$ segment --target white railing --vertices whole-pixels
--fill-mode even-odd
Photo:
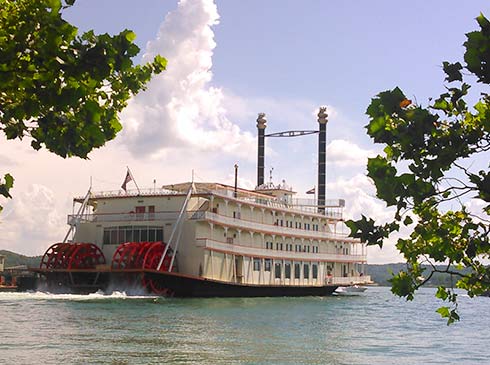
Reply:
[[[266,257],[276,259],[283,259],[301,261],[321,261],[362,263],[366,261],[366,255],[347,255],[324,253],[311,253],[288,251],[281,251],[254,247],[228,243],[206,238],[197,238],[196,241],[198,246],[214,250],[223,251],[234,254],[252,257]]]
[[[212,194],[219,197],[235,199],[247,203],[264,206],[269,208],[286,209],[292,211],[312,213],[317,215],[335,219],[342,219],[342,211],[346,201],[339,199],[330,199],[325,201],[325,206],[322,206],[324,212],[318,212],[319,208],[316,200],[312,199],[294,198],[287,202],[275,198],[271,196],[270,198],[251,195],[247,197],[240,196],[234,198],[232,190],[211,190],[202,188],[196,190],[195,194]],[[149,188],[145,189],[132,189],[125,191],[121,190],[103,191],[93,192],[90,197],[94,199],[101,198],[124,197],[151,196],[184,195],[184,192],[158,188]],[[78,200],[84,199],[79,196]]]
[[[295,199],[290,203],[289,203],[274,199],[270,199],[255,197],[238,197],[233,199],[247,203],[264,206],[268,208],[285,209],[292,212],[303,213],[301,212],[311,213],[322,216],[334,219],[342,219],[342,207],[336,207],[334,208],[330,207],[326,207],[324,212],[319,212],[319,207],[315,204],[303,204],[307,202],[299,202]],[[230,198],[229,196],[218,194],[214,194],[225,198]]]
[[[169,212],[141,213],[107,213],[84,214],[77,218],[75,215],[68,215],[67,221],[69,225],[79,218],[79,223],[102,222],[118,222],[141,221],[163,221],[176,220],[179,212],[173,211]],[[192,215],[194,212],[188,212]]]
[[[359,243],[359,241],[348,237],[348,235],[328,232],[298,229],[261,223],[224,216],[219,214],[206,211],[201,212],[196,212],[191,219],[202,219],[225,225],[244,229],[254,231],[261,231],[280,236],[300,236],[309,238],[325,240],[329,239],[334,240],[341,240],[350,243]]]
[[[164,196],[171,195],[179,195],[185,194],[181,192],[158,188],[146,188],[141,190],[133,189],[129,189],[126,191],[121,190],[101,191],[91,193],[91,198],[100,198],[121,197],[126,197],[145,196],[160,195]],[[82,197],[77,199],[83,199]]]

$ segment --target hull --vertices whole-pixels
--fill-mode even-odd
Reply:
[[[41,282],[41,287],[51,292],[76,293],[89,293],[101,290],[134,290],[141,289],[142,283],[147,283],[146,287],[149,292],[166,296],[185,297],[267,297],[288,296],[292,297],[307,296],[325,296],[330,295],[337,289],[337,285],[315,286],[292,286],[270,285],[253,285],[225,282],[169,272],[161,272],[153,270],[115,270],[111,271],[83,270],[74,271],[64,270],[52,270],[32,269],[45,279]]]
[[[231,283],[171,273],[166,273],[147,271],[145,275],[162,287],[168,288],[173,295],[180,297],[266,297],[289,296],[322,296],[331,295],[338,286],[290,286],[268,285],[252,285]]]

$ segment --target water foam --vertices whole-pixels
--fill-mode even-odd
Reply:
[[[46,292],[37,291],[35,292],[0,292],[0,303],[4,301],[42,300],[50,300],[73,301],[108,300],[114,300],[155,299],[160,297],[152,295],[130,295],[123,291],[114,291],[108,294],[101,291],[89,294],[57,294]]]

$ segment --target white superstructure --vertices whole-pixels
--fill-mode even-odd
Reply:
[[[343,223],[342,211],[344,204],[343,200],[327,201],[320,212],[314,200],[294,199],[294,192],[284,186],[263,185],[254,190],[237,189],[233,187],[217,183],[181,183],[150,190],[102,192],[91,193],[88,202],[89,211],[81,215],[68,217],[68,223],[74,226],[74,236],[70,237],[73,242],[90,242],[100,247],[106,258],[111,258],[120,243],[166,241],[176,253],[172,269],[175,273],[230,283],[273,286],[315,286],[364,284],[370,282],[370,277],[363,274],[366,261],[366,247],[360,241],[348,237],[338,230]],[[182,230],[169,241],[191,185],[194,186],[182,218]],[[79,197],[78,202],[82,203],[84,199]]]

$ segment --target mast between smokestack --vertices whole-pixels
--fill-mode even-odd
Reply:
[[[257,187],[264,184],[264,179],[265,157],[265,132],[266,124],[265,113],[259,113],[257,118],[258,140],[258,156],[257,179]]]
[[[321,107],[318,113],[319,133],[319,142],[318,146],[319,150],[318,156],[319,160],[318,165],[318,206],[318,212],[325,212],[326,194],[326,127],[328,120],[328,115],[326,111],[326,107]]]

